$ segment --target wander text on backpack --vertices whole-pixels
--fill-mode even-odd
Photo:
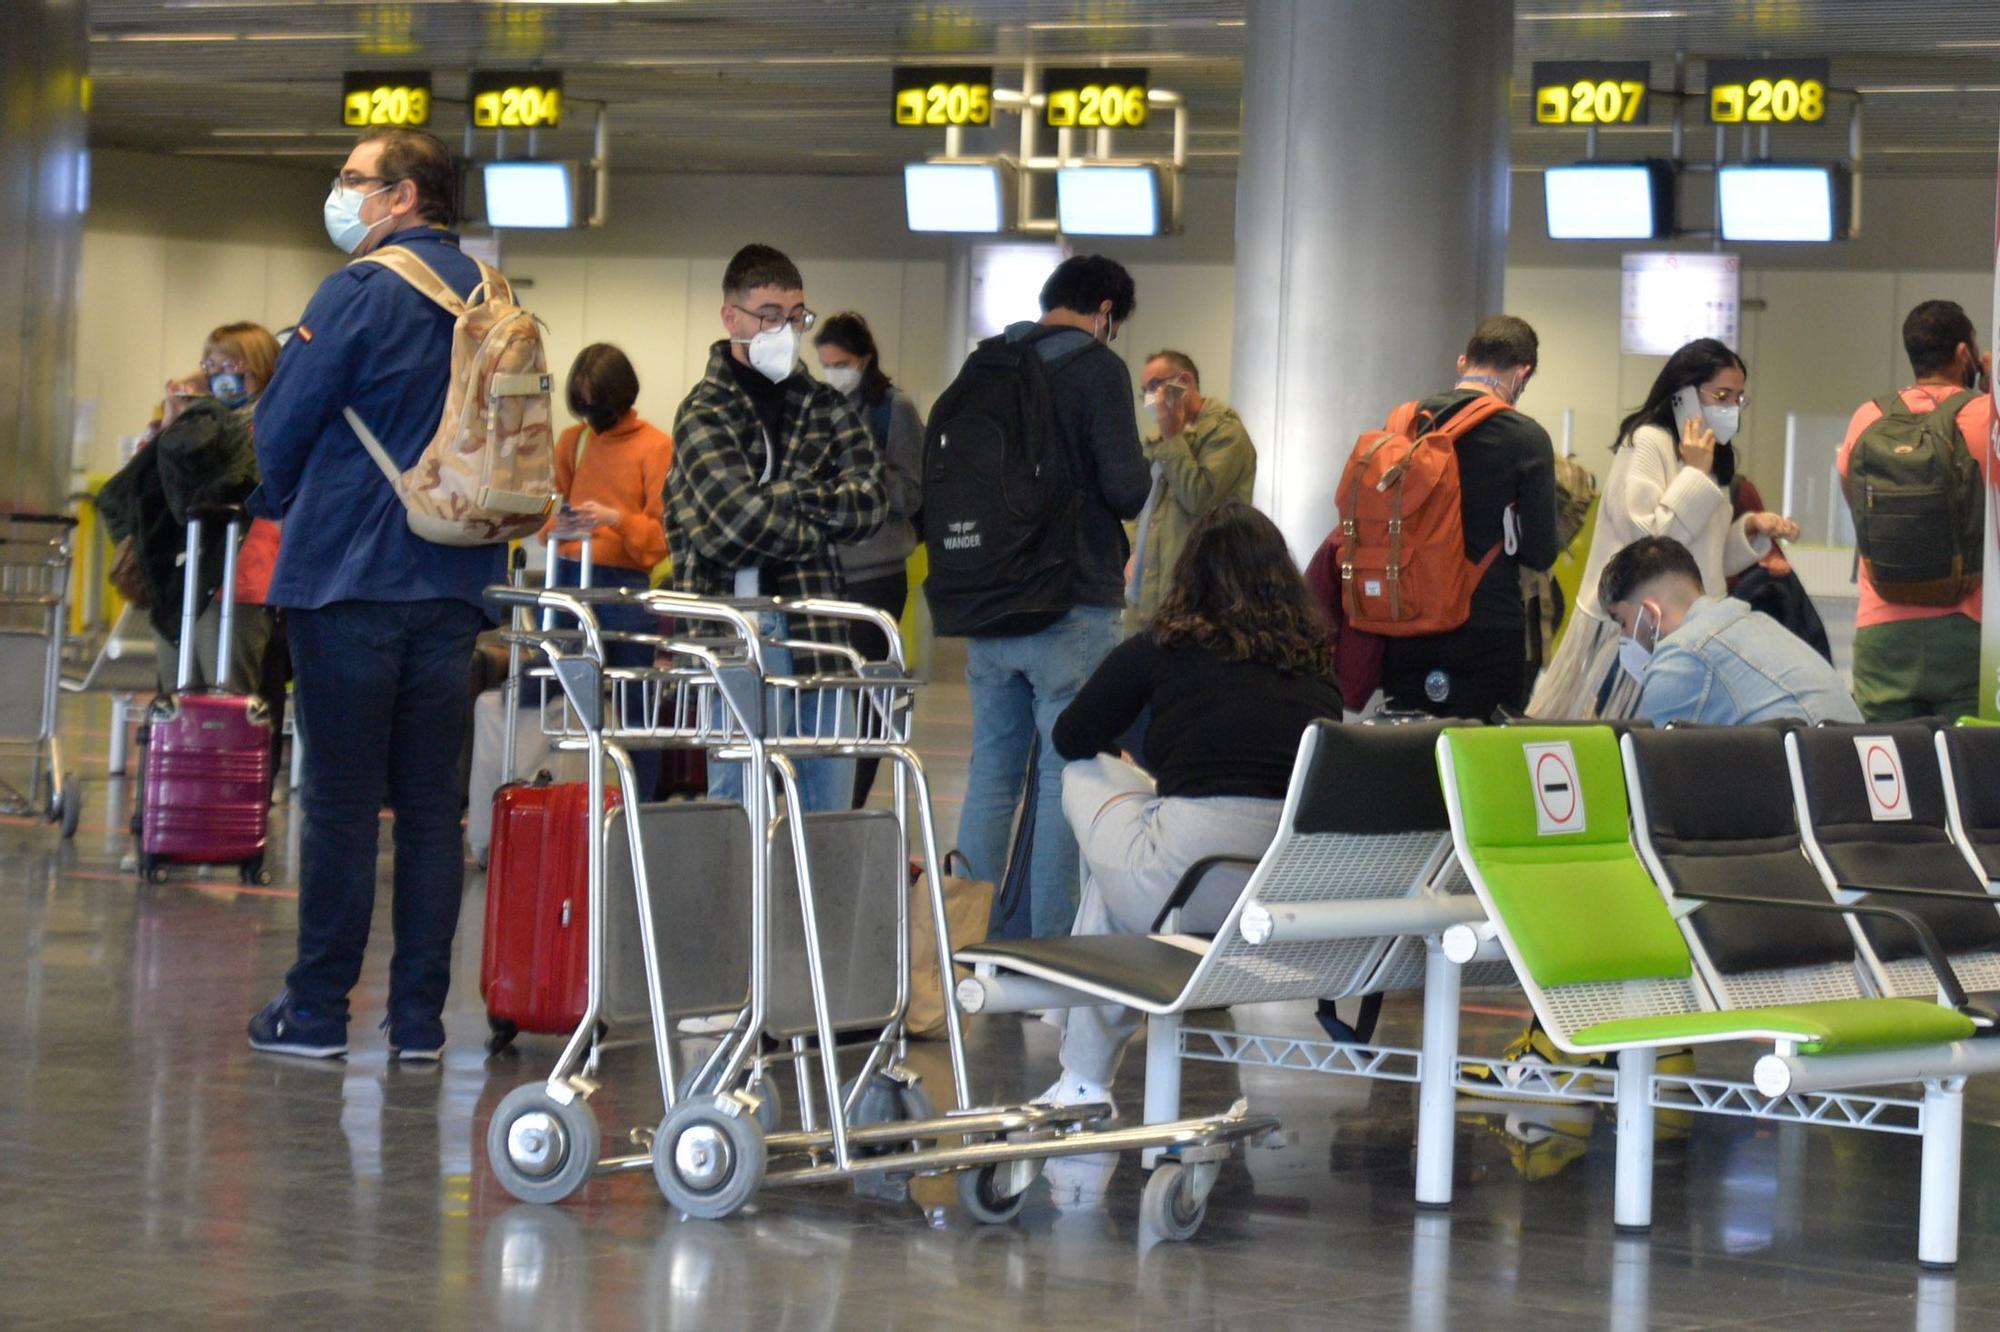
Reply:
[[[374,433],[351,406],[343,414],[401,499],[411,531],[435,543],[463,546],[494,544],[535,533],[556,502],[549,374],[538,320],[515,304],[510,285],[501,273],[477,260],[482,282],[464,301],[430,267],[404,246],[389,246],[355,261],[385,266],[454,317],[449,393],[437,431],[413,467],[400,471]]]
[[[980,342],[934,407],[926,432],[922,521],[930,566],[924,586],[936,633],[951,636],[997,636],[1030,633],[1048,626],[1071,609],[1078,547],[1078,474],[1056,422],[1050,380],[1088,346],[1045,365],[1036,343],[1061,329],[1050,329],[1010,343],[1003,335]]]
[[[1898,392],[1877,400],[1883,417],[1862,431],[1850,452],[1844,488],[1855,528],[1857,553],[1876,591],[1888,602],[1921,606],[1954,606],[1981,585],[1984,544],[1985,498],[1980,465],[1957,429],[1956,415],[1976,394],[1965,389],[1926,412],[1912,411]]]
[[[1383,429],[1370,431],[1359,439],[1344,469],[1337,496],[1343,536],[1341,572],[1343,610],[1350,626],[1394,638],[1430,635],[1458,628],[1469,618],[1474,589],[1499,552],[1499,544],[1475,562],[1466,553],[1456,441],[1509,405],[1496,396],[1480,395],[1439,424],[1413,402],[1397,408]]]

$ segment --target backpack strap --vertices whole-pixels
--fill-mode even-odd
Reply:
[[[1976,390],[1962,389],[1937,405],[1928,415],[1942,424],[1948,424],[1956,431],[1956,418],[1966,405],[1979,396]]]
[[[1482,393],[1455,412],[1441,425],[1434,424],[1430,433],[1443,434],[1455,441],[1500,413],[1513,410],[1510,404],[1492,393]]]
[[[385,247],[350,261],[350,266],[366,263],[380,265],[400,277],[425,297],[441,307],[455,319],[464,315],[469,306],[427,263],[405,246],[397,245]],[[481,272],[483,282],[492,271],[482,262],[475,259]]]

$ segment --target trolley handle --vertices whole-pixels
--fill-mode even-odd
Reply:
[[[906,670],[899,622],[882,610],[859,603],[819,598],[796,599],[776,602],[778,608],[787,613],[817,616],[872,624],[882,632],[889,649],[888,662],[896,667],[899,673]],[[818,650],[825,651],[827,645],[817,645]],[[866,659],[862,658],[859,664],[866,664]]]
[[[525,607],[559,611],[574,616],[582,630],[586,650],[601,663],[603,659],[603,644],[595,616],[583,599],[575,595],[576,589],[561,590],[516,588],[504,584],[487,587],[483,598],[494,606]]]

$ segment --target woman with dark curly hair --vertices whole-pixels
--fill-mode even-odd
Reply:
[[[1185,869],[1204,855],[1261,855],[1274,835],[1302,733],[1315,718],[1342,716],[1342,700],[1333,679],[1331,633],[1274,523],[1241,501],[1227,501],[1197,522],[1175,567],[1172,586],[1148,628],[1113,650],[1054,724],[1054,747],[1064,760],[1063,808],[1080,844],[1084,883],[1073,934],[1145,933]],[[1139,1015],[1118,1006],[1051,1011],[1049,1021],[1063,1028],[1062,1077],[1042,1098],[1062,1105],[1107,1099],[1110,1082]],[[1215,929],[1242,886],[1242,872],[1212,875],[1182,914],[1184,929]],[[1150,774],[1115,755],[1117,739],[1149,708],[1151,716],[1145,742]]]

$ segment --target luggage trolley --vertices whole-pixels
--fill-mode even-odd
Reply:
[[[68,593],[76,519],[67,515],[8,513],[0,520],[0,750],[12,761],[19,756],[27,759],[26,784],[17,786],[9,775],[0,775],[0,814],[59,822],[65,839],[74,835],[81,813],[82,793],[75,781],[65,778],[57,729],[63,646],[68,626]]]
[[[1220,1163],[1244,1140],[1274,1138],[1279,1124],[1238,1102],[1223,1114],[1156,1124],[1112,1125],[1109,1105],[1013,1105],[938,1113],[900,1057],[910,984],[907,907],[912,808],[926,866],[941,866],[925,774],[909,742],[914,690],[894,622],[876,609],[839,601],[711,600],[661,591],[491,589],[489,600],[573,616],[578,627],[527,632],[548,662],[526,674],[541,681],[543,728],[556,746],[588,752],[590,975],[586,1011],[547,1079],[514,1089],[495,1110],[487,1135],[489,1162],[505,1188],[527,1202],[559,1202],[599,1174],[649,1169],[675,1209],[703,1219],[731,1215],[763,1186],[957,1172],[960,1203],[980,1222],[1005,1222],[1017,1214],[1043,1159],[1136,1149],[1163,1151],[1178,1168],[1155,1171],[1143,1207],[1158,1234],[1187,1239],[1199,1226]],[[600,1155],[594,1093],[601,1022],[649,1023],[666,1114],[657,1126],[630,1129],[631,1152]],[[747,763],[743,806],[705,801],[605,808],[606,762],[632,791],[631,746],[707,747],[713,761]],[[894,771],[895,809],[800,814],[799,762],[816,757],[879,757]],[[605,667],[604,644],[639,637],[601,631],[591,607],[633,597],[686,632],[658,637],[652,669]],[[871,663],[851,649],[776,637],[766,626],[778,616],[873,622],[884,630],[890,657]],[[706,1059],[677,1077],[672,1035],[681,1017],[726,1015],[728,1030]],[[946,1004],[947,1045],[958,1105],[972,1106],[959,1012]],[[954,975],[941,884],[927,875],[941,976]],[[781,1128],[777,1071],[789,1063],[797,1080],[798,1128]],[[812,673],[770,669],[777,647],[835,662]]]

